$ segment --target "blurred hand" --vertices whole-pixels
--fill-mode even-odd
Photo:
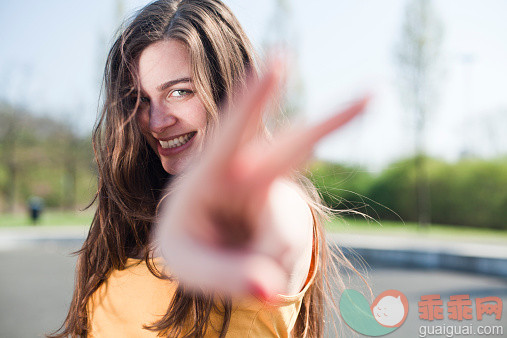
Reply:
[[[278,95],[282,64],[274,61],[260,80],[252,80],[227,111],[225,121],[212,138],[199,160],[195,159],[186,171],[170,187],[170,195],[161,202],[161,210],[155,234],[155,241],[169,268],[169,272],[187,286],[201,290],[224,292],[235,295],[244,295],[251,293],[266,298],[286,290],[289,276],[296,262],[289,253],[301,251],[302,238],[312,238],[312,219],[308,206],[295,187],[282,178],[303,163],[312,152],[314,145],[327,134],[344,125],[363,110],[368,100],[364,98],[315,126],[294,128],[283,133],[269,143],[260,139],[258,132],[262,123],[262,112],[268,101]],[[298,220],[306,225],[301,227],[294,226],[293,221]]]

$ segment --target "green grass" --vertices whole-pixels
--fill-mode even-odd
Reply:
[[[92,220],[94,211],[93,210],[79,211],[63,211],[45,210],[42,214],[36,226],[61,226],[90,225]],[[28,213],[17,213],[7,214],[0,214],[0,227],[13,227],[32,226],[32,223],[29,217]]]
[[[481,242],[497,242],[503,244],[507,244],[507,230],[502,230],[483,228],[475,228],[459,226],[432,224],[425,228],[420,228],[417,223],[388,221],[380,221],[366,220],[362,218],[346,218],[342,219],[336,218],[327,225],[328,230],[334,232],[357,234],[361,234],[407,236],[423,236],[438,239],[467,240]]]

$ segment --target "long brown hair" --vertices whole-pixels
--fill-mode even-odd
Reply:
[[[87,303],[92,295],[107,278],[110,271],[125,269],[128,257],[144,257],[148,267],[153,274],[161,278],[153,263],[149,246],[150,233],[161,193],[172,177],[163,170],[159,159],[143,137],[134,115],[139,104],[139,83],[136,70],[137,61],[142,51],[151,44],[166,39],[177,39],[187,45],[191,58],[192,75],[196,90],[207,111],[210,125],[218,120],[218,107],[239,84],[244,83],[247,73],[255,69],[253,48],[234,15],[224,4],[217,0],[159,0],[144,7],[121,32],[114,43],[108,56],[104,75],[105,103],[93,133],[93,141],[98,171],[98,189],[95,199],[98,205],[89,233],[79,254],[76,271],[75,288],[69,312],[60,330],[54,337],[73,336],[86,336],[88,331]],[[308,196],[315,220],[315,231],[319,239],[319,256],[316,263],[317,277],[304,296],[293,334],[297,336],[322,337],[324,330],[324,300],[326,296],[325,280],[329,252],[322,227],[320,200],[313,186],[306,184]],[[166,335],[203,336],[207,329],[210,312],[218,309],[215,297],[187,293],[180,284],[164,317],[146,328]],[[223,318],[221,336],[225,336],[230,321],[232,304],[229,300],[222,300]],[[182,332],[184,323],[190,319],[194,325],[189,332]]]

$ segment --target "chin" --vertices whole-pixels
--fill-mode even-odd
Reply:
[[[177,175],[183,172],[186,166],[186,161],[182,160],[172,161],[166,161],[162,160],[162,165],[164,170],[169,174],[173,175]]]
[[[175,175],[179,173],[178,169],[174,164],[168,163],[167,163],[163,161],[162,164],[163,168],[168,174]]]

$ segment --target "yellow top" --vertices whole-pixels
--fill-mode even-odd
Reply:
[[[126,270],[113,270],[108,278],[91,297],[88,306],[89,337],[156,337],[158,333],[144,329],[142,325],[151,324],[160,319],[166,312],[177,287],[177,283],[155,277],[148,269],[144,260],[128,259]],[[304,294],[313,282],[316,272],[315,264],[318,249],[314,246],[309,274],[304,287],[297,295],[291,296],[277,295],[275,300],[269,304],[264,303],[253,296],[233,303],[231,319],[227,333],[228,337],[289,337],[296,321]],[[222,315],[212,312],[210,318],[210,324],[206,333],[205,337],[218,337],[222,322]]]

